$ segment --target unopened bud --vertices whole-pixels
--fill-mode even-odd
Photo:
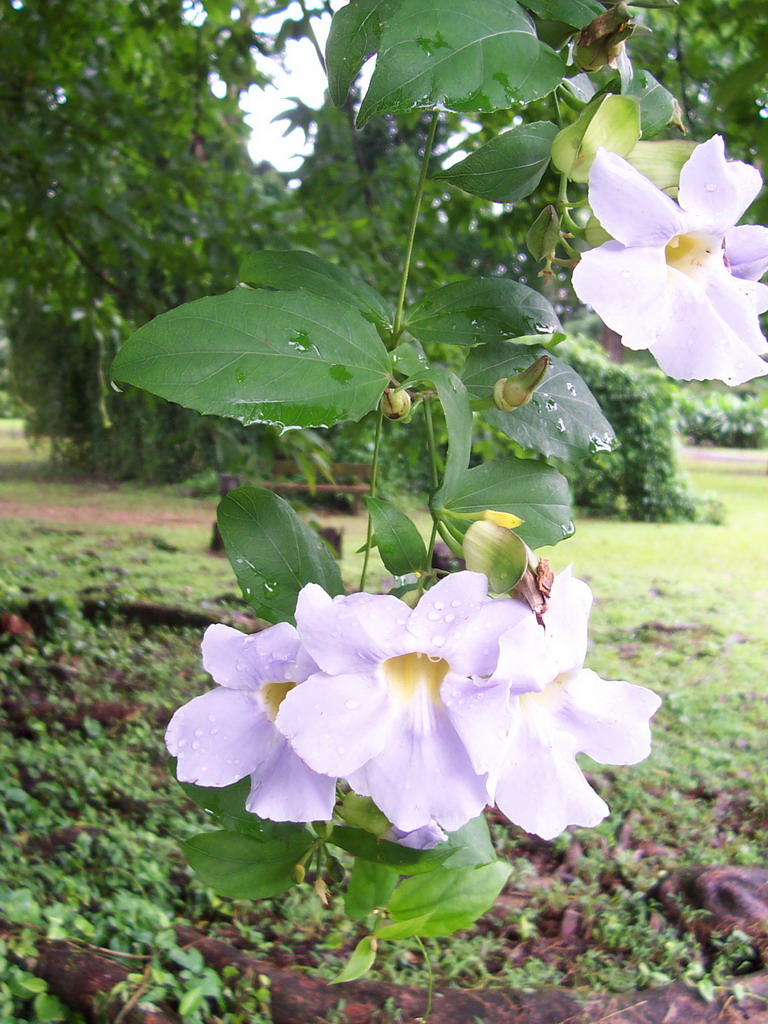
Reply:
[[[687,140],[663,140],[659,141],[639,141],[626,158],[639,172],[648,178],[663,191],[674,198],[677,196],[681,169],[690,157],[697,144]]]
[[[547,353],[540,357],[526,369],[510,377],[500,379],[495,385],[493,395],[495,404],[500,410],[510,412],[527,404],[531,399],[535,390],[540,386],[546,376],[550,362],[550,357]]]
[[[528,230],[526,237],[526,244],[529,251],[535,260],[551,259],[560,240],[561,235],[559,217],[554,206],[548,205],[539,215]]]
[[[467,531],[464,538],[463,547],[467,569],[485,574],[488,579],[489,589],[493,593],[507,593],[518,583],[528,567],[528,549],[522,540],[512,531],[489,521],[479,521],[472,524]]]
[[[359,828],[378,836],[382,835],[391,828],[391,823],[369,797],[364,797],[350,792],[346,794],[337,810],[339,815],[348,825]]]
[[[640,105],[636,97],[611,94],[594,103],[590,103],[574,123],[558,132],[553,141],[551,153],[554,166],[571,179],[578,182],[587,182],[591,168],[599,148],[602,147],[625,158],[635,146],[641,134]]]
[[[306,873],[305,867],[302,863],[298,863],[293,866],[291,873],[292,880],[296,884],[300,884],[304,881]]]
[[[411,409],[411,397],[407,390],[400,390],[389,388],[385,389],[380,402],[380,409],[384,416],[390,419],[395,420],[403,419],[408,416]]]
[[[509,529],[513,529],[523,524],[525,521],[512,514],[495,510],[485,510],[482,516],[482,520],[494,523],[499,526]]]
[[[635,26],[631,19],[631,15],[625,3],[619,3],[604,12],[584,27],[574,47],[573,54],[574,63],[580,70],[589,72],[598,70],[607,64],[614,67],[624,47],[624,41],[633,33]]]

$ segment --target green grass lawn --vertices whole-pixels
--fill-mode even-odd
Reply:
[[[0,634],[1,719],[10,740],[0,748],[0,771],[8,781],[0,807],[6,839],[0,848],[0,895],[6,927],[0,941],[0,1019],[79,1021],[78,1015],[50,1001],[48,1017],[35,1016],[33,981],[4,954],[28,955],[39,938],[65,938],[137,957],[134,990],[143,983],[143,1000],[175,1007],[186,997],[190,1024],[268,1024],[256,996],[238,992],[180,949],[172,932],[175,921],[238,936],[260,955],[277,955],[300,968],[331,976],[345,961],[363,929],[344,920],[334,903],[326,910],[306,885],[282,900],[255,904],[221,899],[189,875],[175,841],[207,826],[167,775],[162,735],[173,709],[210,685],[199,664],[199,631],[143,630],[110,617],[86,622],[74,599],[86,589],[121,600],[149,600],[192,608],[238,604],[227,561],[207,553],[213,504],[181,496],[177,488],[112,487],[52,478],[42,453],[31,454],[15,428],[0,424],[0,502],[47,506],[60,518],[36,519],[32,508],[4,521],[0,544],[0,610],[20,611],[31,598],[49,598],[48,616],[32,639]],[[499,822],[493,825],[499,851],[514,869],[505,898],[469,933],[427,943],[438,984],[537,988],[552,984],[615,992],[683,977],[707,990],[760,960],[748,937],[737,934],[706,948],[667,921],[646,894],[663,873],[682,865],[765,864],[768,829],[768,773],[764,751],[768,711],[768,555],[763,538],[768,488],[764,453],[738,453],[734,460],[687,459],[694,487],[725,502],[725,525],[660,525],[581,520],[574,537],[545,553],[558,571],[571,563],[575,574],[589,580],[595,595],[588,665],[606,677],[623,678],[655,688],[665,700],[654,722],[654,752],[644,764],[622,769],[583,764],[612,810],[598,829],[576,829],[547,844]],[[375,976],[422,985],[422,958],[404,941],[382,949]],[[329,520],[344,527],[344,578],[356,582],[365,521],[339,515]],[[63,510],[95,507],[105,512],[80,519]],[[198,987],[212,994],[195,1008],[189,993]],[[112,512],[128,513],[125,521],[107,522]]]

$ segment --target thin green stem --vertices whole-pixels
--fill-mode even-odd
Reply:
[[[371,471],[371,478],[369,491],[371,498],[376,496],[378,466],[382,432],[383,414],[379,411],[377,417]],[[364,558],[359,587],[360,592],[364,590],[367,574],[373,537],[373,520],[369,512],[368,519]]]
[[[402,321],[407,287],[419,214],[431,156],[439,118],[439,112],[435,111],[432,118],[425,147],[421,170],[415,193],[407,243],[394,321],[392,330],[394,347],[398,344],[402,329]]]
[[[430,1017],[432,1006],[434,982],[434,976],[430,960],[426,949],[423,942],[419,936],[415,936],[417,943],[421,950],[427,970],[428,975],[427,986],[427,1006],[422,1020],[426,1021]]]

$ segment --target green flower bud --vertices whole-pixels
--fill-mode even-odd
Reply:
[[[673,198],[677,197],[681,169],[690,157],[697,144],[687,140],[664,140],[660,141],[638,141],[626,158],[638,171],[647,177],[663,191]]]
[[[587,106],[576,121],[556,135],[552,145],[552,161],[555,167],[574,181],[587,182],[592,164],[599,148],[603,147],[623,157],[627,156],[635,146],[640,136],[640,108],[638,98],[611,94]]]
[[[606,65],[614,67],[620,54],[624,47],[624,42],[632,33],[635,27],[626,4],[618,3],[597,17],[582,30],[573,52],[574,62],[579,69],[587,72],[596,71]]]
[[[306,874],[306,870],[304,864],[298,863],[293,866],[291,873],[292,880],[296,884],[300,884],[304,881]]]
[[[561,236],[559,217],[554,206],[548,205],[539,215],[528,230],[526,237],[526,244],[529,251],[536,260],[552,259]]]
[[[510,412],[529,403],[534,392],[544,380],[551,360],[549,354],[544,354],[534,362],[526,369],[510,377],[500,379],[495,385],[493,395],[495,404],[500,410]]]
[[[411,397],[407,390],[398,390],[387,387],[384,392],[380,402],[380,410],[386,417],[393,420],[405,419],[411,411]]]
[[[490,591],[498,594],[509,592],[518,582],[525,572],[528,565],[528,549],[522,540],[512,531],[487,520],[474,522],[465,533],[463,548],[467,569],[483,573],[487,576]]]

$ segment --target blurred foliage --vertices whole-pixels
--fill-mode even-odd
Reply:
[[[738,448],[768,448],[768,411],[759,395],[744,395],[736,393],[715,391],[698,392],[691,389],[681,389],[677,402],[681,431],[691,444]]]
[[[691,521],[716,517],[716,510],[702,505],[688,487],[680,467],[677,451],[675,397],[678,389],[660,370],[611,362],[597,345],[582,338],[568,344],[567,359],[586,382],[614,429],[620,444],[618,449],[581,462],[571,478],[575,504],[586,513],[653,522]]]

